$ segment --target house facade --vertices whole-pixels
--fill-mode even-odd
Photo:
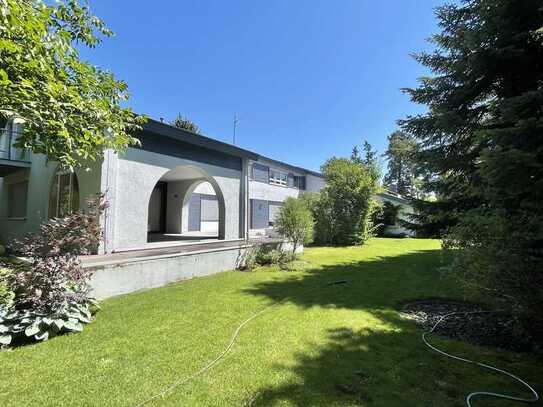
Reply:
[[[73,173],[63,172],[56,163],[47,161],[44,156],[12,147],[21,129],[22,123],[12,120],[0,124],[0,240],[5,243],[26,233],[37,229],[42,222],[85,207],[86,198],[103,192],[109,205],[102,220],[104,237],[99,252],[108,253],[156,247],[162,245],[223,240],[230,241],[272,235],[274,219],[286,197],[295,197],[304,192],[318,192],[325,184],[321,174],[262,156],[241,148],[151,120],[135,135],[142,144],[119,154],[107,150],[102,160],[84,165]]]

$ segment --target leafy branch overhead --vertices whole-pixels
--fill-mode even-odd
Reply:
[[[80,59],[77,47],[81,45],[92,48],[98,45],[103,37],[110,37],[112,33],[101,20],[91,13],[87,4],[72,0],[61,1],[53,4],[37,0],[0,0],[0,103],[2,115],[15,116],[24,120],[23,130],[17,144],[42,154],[68,168],[77,167],[82,160],[95,160],[100,158],[104,149],[110,148],[118,151],[139,142],[129,133],[145,122],[145,117],[134,114],[130,109],[121,105],[128,100],[127,83],[115,79],[113,74]]]

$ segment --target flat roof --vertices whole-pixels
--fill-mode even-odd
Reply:
[[[147,122],[142,126],[143,130],[176,140],[193,144],[202,147],[239,157],[248,158],[254,160],[261,159],[296,170],[305,172],[318,177],[324,177],[321,173],[287,163],[238,147],[234,145],[183,129],[174,126],[164,122],[149,118]]]

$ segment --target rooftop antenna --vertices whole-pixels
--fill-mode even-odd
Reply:
[[[239,122],[239,120],[236,113],[235,115],[234,113],[233,128],[233,142],[234,146],[236,143],[236,134],[237,126]]]

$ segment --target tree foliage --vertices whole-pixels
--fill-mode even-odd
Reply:
[[[313,238],[313,226],[314,222],[312,214],[310,210],[304,201],[290,197],[285,200],[275,221],[275,228],[279,234],[285,237],[293,243],[293,253],[296,253],[297,248],[304,244],[310,243]]]
[[[417,54],[416,59],[433,72],[433,76],[422,78],[418,88],[406,90],[414,101],[428,106],[428,113],[401,120],[402,129],[418,140],[417,165],[425,174],[425,189],[436,192],[436,202],[428,202],[422,207],[425,217],[446,232],[446,246],[458,253],[455,269],[465,282],[507,298],[527,312],[538,313],[540,324],[543,313],[543,40],[543,8],[540,0],[470,0],[436,9],[441,31],[431,39],[437,48],[434,52]]]
[[[352,162],[365,166],[369,173],[372,178],[375,182],[379,182],[381,175],[381,168],[380,164],[378,160],[378,153],[373,148],[369,142],[364,141],[362,145],[362,151],[355,145],[352,150],[351,159]]]
[[[181,129],[187,130],[194,133],[199,134],[200,134],[200,129],[198,125],[191,121],[187,118],[183,116],[179,113],[176,117],[171,123],[174,126]]]
[[[313,204],[313,211],[316,222],[316,228],[315,239],[322,244],[334,244],[347,245],[364,243],[371,235],[373,231],[372,220],[372,214],[376,207],[376,203],[373,197],[378,190],[378,180],[375,175],[374,168],[355,159],[337,158],[330,158],[322,167],[322,171],[326,179],[326,185],[321,192],[318,201]]]
[[[34,152],[45,154],[51,160],[58,161],[62,166],[72,168],[84,160],[93,160],[100,158],[104,149],[122,150],[128,145],[138,143],[130,134],[130,130],[137,128],[146,120],[121,104],[128,99],[126,82],[116,80],[113,74],[80,59],[78,48],[83,45],[92,48],[100,44],[102,36],[112,36],[111,32],[102,21],[93,15],[86,4],[73,0],[46,2],[39,0],[0,0],[0,106],[3,113],[21,118],[25,121],[22,133],[18,139],[17,146],[31,148]]]
[[[415,195],[415,187],[414,154],[416,150],[416,141],[408,134],[401,131],[396,131],[388,136],[388,147],[384,155],[388,160],[388,169],[384,179],[385,185],[394,185],[400,195],[408,197]]]

